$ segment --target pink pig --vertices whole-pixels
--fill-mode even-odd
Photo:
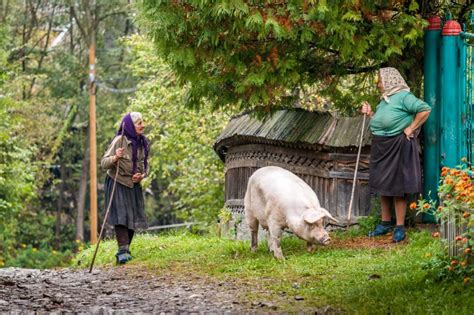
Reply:
[[[322,208],[316,194],[309,185],[296,175],[285,169],[275,166],[268,166],[259,169],[253,173],[249,180],[244,200],[245,216],[251,232],[251,250],[256,251],[258,240],[258,231],[259,223],[267,232],[267,239],[269,248],[277,259],[284,259],[280,245],[282,233],[285,228],[289,229],[297,236],[307,242],[308,251],[313,251],[316,243],[326,245],[330,242],[330,238],[323,224],[323,219],[326,217],[337,222],[326,209]]]

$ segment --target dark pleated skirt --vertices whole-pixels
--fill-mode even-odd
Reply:
[[[369,183],[370,193],[382,196],[392,196],[403,197],[409,194],[420,193],[422,189],[420,159],[419,157],[418,146],[416,139],[408,140],[404,133],[396,136],[373,136],[372,140],[370,166]]]
[[[144,199],[141,184],[135,184],[132,189],[117,182],[108,219],[108,223],[112,225],[123,225],[132,230],[141,229],[145,229],[148,227],[144,210]],[[106,176],[105,185],[105,209],[108,207],[113,187],[114,181],[110,176]]]

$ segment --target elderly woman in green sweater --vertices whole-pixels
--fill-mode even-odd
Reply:
[[[370,163],[369,186],[371,194],[379,195],[381,199],[381,222],[374,230],[370,232],[368,236],[375,236],[387,234],[392,230],[391,205],[394,204],[396,219],[396,224],[392,238],[394,242],[400,242],[406,238],[404,226],[407,204],[407,195],[418,193],[422,192],[421,173],[418,146],[416,138],[422,125],[428,118],[431,109],[429,105],[412,94],[404,79],[395,68],[388,67],[379,69],[377,79],[377,85],[381,95],[381,100],[373,113],[370,105],[365,101],[360,111],[371,118],[370,127],[372,134],[371,156]]]

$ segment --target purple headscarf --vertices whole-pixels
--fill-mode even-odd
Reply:
[[[143,146],[144,156],[144,171],[147,172],[148,162],[147,160],[149,151],[149,145],[147,140],[144,135],[136,135],[135,127],[132,119],[130,113],[127,113],[123,118],[118,131],[116,135],[119,136],[122,134],[122,126],[124,126],[124,130],[123,134],[132,144],[132,160],[133,166],[132,173],[135,174],[137,167],[137,153],[139,146]]]

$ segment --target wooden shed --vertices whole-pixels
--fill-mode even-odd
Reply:
[[[335,117],[327,113],[310,112],[300,109],[292,110],[281,110],[263,120],[244,114],[233,117],[215,142],[214,149],[225,164],[225,206],[231,211],[235,226],[235,237],[239,239],[248,239],[248,229],[243,216],[243,199],[246,191],[248,179],[254,171],[263,166],[274,165],[290,170],[308,183],[316,193],[322,205],[336,218],[346,223],[358,148],[358,143],[363,121],[362,117]],[[368,215],[370,210],[370,198],[368,190],[368,170],[370,146],[370,134],[367,121],[366,123],[352,214],[354,221],[357,217]]]

